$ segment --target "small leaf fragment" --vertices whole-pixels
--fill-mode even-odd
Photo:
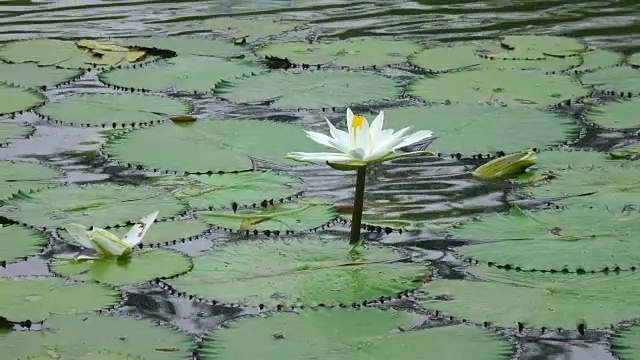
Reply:
[[[503,156],[490,161],[487,163],[477,168],[472,174],[477,177],[484,180],[507,178],[521,173],[529,167],[535,165],[535,161],[537,154],[533,149],[525,151]]]

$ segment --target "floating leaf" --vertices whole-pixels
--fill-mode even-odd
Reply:
[[[640,70],[629,67],[611,67],[584,74],[581,77],[581,82],[585,85],[593,86],[599,90],[611,90],[621,92],[636,94],[640,93]]]
[[[610,340],[611,344],[611,348],[615,354],[626,360],[640,360],[640,325],[636,325],[632,327],[621,329],[618,333],[612,336]]]
[[[186,201],[191,208],[201,209],[231,207],[234,202],[240,207],[265,202],[277,203],[298,193],[294,186],[299,184],[299,179],[292,176],[276,173],[272,171],[251,171],[231,174],[191,175],[179,177],[175,176],[165,176],[153,180],[153,184],[171,192],[176,198]]]
[[[173,122],[180,123],[189,123],[197,120],[194,116],[188,115],[181,115],[177,116],[170,117],[170,118]]]
[[[545,35],[518,35],[516,36],[506,36],[501,39],[501,44],[514,51],[525,54],[532,53],[540,53],[544,55],[549,55],[559,57],[578,55],[586,50],[586,46],[580,41],[574,38]]]
[[[461,255],[484,262],[521,268],[525,270],[540,270],[599,271],[618,268],[626,270],[640,267],[640,242],[635,240],[640,229],[640,212],[621,212],[583,206],[576,206],[561,210],[552,209],[533,212],[512,209],[508,215],[494,215],[481,220],[466,223],[454,229],[454,235],[458,238],[468,240],[473,243],[456,249]]]
[[[54,273],[79,281],[96,281],[116,286],[145,283],[156,278],[167,278],[188,272],[192,266],[191,259],[187,256],[175,251],[160,249],[144,249],[132,253],[130,257],[117,259],[113,258],[103,258],[96,260],[78,260],[57,258],[52,261],[50,268]]]
[[[399,84],[388,78],[373,74],[344,71],[318,71],[299,73],[294,73],[279,71],[273,71],[267,74],[238,79],[218,85],[214,90],[214,94],[231,101],[239,103],[268,102],[272,108],[283,109],[315,109],[341,107],[368,102],[392,99],[398,96],[401,91]]]
[[[635,285],[640,279],[639,272],[622,272],[618,274],[608,274],[600,273],[583,275],[518,271],[509,271],[481,266],[470,268],[469,272],[480,279],[476,281],[456,280],[436,280],[426,285],[425,290],[432,296],[448,296],[451,300],[426,300],[421,304],[428,309],[438,310],[450,315],[480,323],[486,321],[496,326],[513,327],[519,322],[528,327],[538,327],[574,329],[580,324],[584,324],[588,329],[601,328],[620,321],[637,317],[640,312],[640,289]]]
[[[428,70],[441,72],[466,68],[478,68],[484,60],[476,54],[479,46],[475,45],[442,46],[425,49],[409,57],[409,62],[414,65]]]
[[[360,302],[376,299],[382,296],[394,296],[398,293],[416,287],[425,276],[427,268],[418,264],[399,262],[402,258],[390,248],[374,247],[352,252],[346,238],[342,239],[308,236],[303,239],[264,241],[245,241],[232,243],[219,247],[212,254],[194,258],[194,269],[187,274],[165,281],[177,290],[201,297],[229,303],[263,304],[268,306],[302,304],[310,305]]]
[[[640,120],[638,117],[638,112],[640,112],[640,99],[635,98],[630,100],[615,101],[609,102],[602,106],[589,108],[586,115],[587,120],[604,127],[612,129],[616,129],[635,128],[640,127]]]
[[[492,160],[486,163],[474,170],[473,175],[484,180],[497,179],[512,177],[521,173],[529,167],[535,165],[535,159],[537,155],[535,151],[529,150],[508,155]]]
[[[10,144],[12,140],[23,139],[27,137],[32,134],[35,129],[34,127],[27,123],[0,122],[0,147]],[[1,199],[1,193],[0,196]]]
[[[581,65],[577,67],[571,69],[571,72],[576,73],[590,72],[596,70],[600,68],[611,67],[620,64],[624,58],[622,54],[613,51],[601,49],[593,49],[581,55],[583,60]]]
[[[84,94],[67,97],[55,102],[50,102],[38,109],[39,113],[57,121],[68,124],[101,126],[116,124],[138,124],[143,125],[162,121],[171,116],[190,112],[192,108],[189,104],[183,101],[166,97],[124,93],[125,94]]]
[[[155,211],[160,211],[159,219],[173,217],[184,209],[185,205],[163,192],[148,187],[119,186],[107,184],[100,185],[68,186],[45,189],[25,197],[12,200],[8,205],[16,207],[16,211],[5,210],[1,215],[14,220],[38,227],[53,227],[60,228],[69,223],[76,223],[88,226],[106,227],[120,225],[130,221],[135,221],[145,214]]]
[[[41,233],[31,229],[18,225],[14,225],[4,226],[0,225],[0,264],[10,263],[22,258],[33,255],[38,252],[40,252],[47,242],[45,236]]]
[[[98,284],[84,283],[72,285],[68,284],[65,279],[53,277],[18,277],[16,278],[0,278],[0,316],[16,322],[30,320],[34,322],[38,322],[46,318],[51,314],[64,314],[87,313],[115,305],[119,299],[119,292]],[[6,351],[7,345],[0,333],[0,343],[4,343],[1,347]]]
[[[0,63],[0,81],[8,83],[11,83],[29,88],[43,86],[49,87],[69,81],[81,75],[81,70],[55,68],[56,67],[42,67],[35,64],[29,63],[16,64]]]
[[[185,359],[191,356],[194,346],[189,336],[168,328],[159,326],[148,320],[142,319],[135,319],[121,316],[68,315],[64,316],[51,316],[43,325],[43,331],[39,332],[31,331],[14,331],[4,334],[0,334],[0,345],[8,358],[14,359],[26,356],[44,356],[46,360],[51,353],[58,353],[61,359],[74,359],[93,360],[114,359],[97,357],[89,355],[103,352],[108,349],[141,357],[145,359],[164,360]]]
[[[635,143],[622,147],[613,149],[610,154],[613,159],[631,159],[635,160],[640,154],[640,143]]]
[[[385,122],[389,127],[397,129],[412,125],[415,129],[428,129],[434,131],[435,139],[430,147],[431,151],[449,153],[460,153],[468,155],[479,153],[492,153],[503,151],[508,153],[528,148],[551,146],[576,137],[578,132],[578,127],[569,119],[553,113],[520,107],[499,107],[487,105],[461,105],[442,106],[414,106],[385,109]]]
[[[425,354],[431,359],[475,359],[480,360],[508,359],[514,348],[496,334],[466,325],[445,326],[419,330],[413,330],[419,318],[411,313],[393,310],[364,309],[356,310],[352,309],[341,311],[327,309],[302,311],[298,314],[294,313],[282,313],[264,318],[254,317],[230,324],[223,330],[215,330],[205,338],[202,354],[203,359],[225,359],[229,358],[246,359],[258,358],[263,360],[315,358],[324,358],[328,356],[337,360],[370,360],[400,358],[408,360],[426,359]]]
[[[29,192],[29,190],[38,190],[51,185],[59,184],[59,182],[62,172],[53,168],[36,163],[28,162],[0,161],[0,200],[6,199],[19,192]]]
[[[255,39],[276,35],[292,30],[303,25],[302,22],[260,18],[217,17],[205,20],[203,24],[206,28],[211,29],[213,33],[219,33],[224,34],[227,38],[234,39],[242,38],[246,37],[252,43]]]
[[[194,56],[170,58],[162,63],[158,62],[142,68],[114,69],[103,72],[100,76],[100,80],[110,85],[126,88],[143,89],[155,91],[175,90],[185,92],[210,92],[222,79],[230,80],[238,77],[254,75],[266,71],[262,68],[247,61],[232,61],[214,57]]]
[[[232,172],[254,169],[252,158],[269,161],[276,164],[295,165],[294,161],[285,159],[285,154],[293,149],[303,149],[307,151],[326,151],[326,148],[308,139],[302,126],[279,122],[252,120],[216,120],[210,121],[199,121],[188,126],[183,127],[168,123],[127,133],[110,139],[105,146],[105,152],[113,159],[125,163],[139,165],[152,169],[167,169],[194,173],[201,172]],[[206,154],[206,156],[193,156],[196,154]],[[276,139],[287,139],[287,141],[281,141]],[[255,136],[260,135],[261,140]]]
[[[633,54],[627,59],[627,61],[628,63],[633,66],[640,67],[640,52],[638,52]]]
[[[119,43],[128,46],[134,46],[150,48],[165,49],[175,51],[179,56],[198,55],[224,57],[229,57],[236,56],[242,53],[244,49],[229,42],[201,37],[187,36],[170,36],[166,37],[136,37],[123,39],[119,39]]]
[[[0,114],[6,114],[24,110],[30,109],[39,105],[45,101],[45,97],[40,93],[34,90],[30,89],[7,84],[5,83],[0,83]]]
[[[343,40],[327,43],[318,42],[310,44],[306,42],[291,42],[270,44],[258,50],[257,54],[264,57],[271,56],[282,58],[286,58],[292,62],[298,64],[319,65],[332,64],[349,67],[360,67],[383,66],[406,62],[409,55],[421,50],[421,46],[413,41],[382,39],[355,39]]]
[[[433,77],[423,77],[409,84],[408,93],[420,99],[433,102],[475,103],[498,102],[508,105],[531,106],[545,106],[558,103],[565,100],[578,98],[589,94],[589,90],[567,76],[551,75],[533,71],[495,70],[474,71],[451,73]]]

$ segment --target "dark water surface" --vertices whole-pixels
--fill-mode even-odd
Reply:
[[[488,38],[506,34],[553,34],[581,38],[590,45],[630,53],[640,50],[640,1],[444,1],[333,1],[329,0],[267,1],[230,0],[222,1],[83,1],[0,1],[0,41],[41,37],[88,38],[203,33],[207,32],[201,21],[223,14],[269,16],[306,20],[319,35],[341,37],[393,35],[413,39],[425,44]],[[372,240],[404,246],[426,260],[434,260],[438,276],[451,277],[465,276],[454,268],[460,264],[448,254],[440,231],[450,224],[476,214],[506,210],[509,202],[520,199],[507,185],[489,184],[473,180],[469,173],[474,164],[447,159],[426,159],[399,162],[370,170],[367,197],[372,212],[384,211],[385,215],[419,221],[424,224],[422,233],[407,232],[385,236],[367,235]],[[98,129],[52,125],[30,114],[18,115],[17,121],[29,121],[38,127],[35,135],[29,140],[14,141],[11,146],[0,150],[0,159],[43,161],[63,168],[71,182],[111,181],[121,183],[138,183],[142,176],[108,163],[98,152],[103,136]],[[198,336],[228,318],[257,311],[212,306],[172,296],[153,284],[128,288],[129,295],[117,312],[165,321]],[[545,359],[598,360],[615,359],[607,351],[606,334],[594,331],[582,337],[575,332],[522,335],[508,330],[507,335],[519,340],[517,359]],[[306,195],[340,203],[352,202],[353,179],[343,173],[320,167],[297,171],[310,188]],[[286,115],[259,108],[240,108],[205,96],[195,99],[197,117],[245,114],[261,117]],[[44,261],[56,249],[48,249],[44,254],[0,269],[0,276],[50,274]],[[50,100],[84,90],[112,92],[97,81],[95,72],[89,72],[77,82],[46,92]],[[587,128],[586,138],[577,144],[606,148],[622,140],[617,134],[602,134]],[[194,256],[208,250],[213,241],[225,240],[228,235],[221,234],[175,247]],[[286,113],[310,125],[322,123],[324,114]],[[347,229],[338,227],[335,231],[346,233]],[[336,119],[343,114],[331,114]]]

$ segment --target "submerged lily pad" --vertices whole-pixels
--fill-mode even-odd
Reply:
[[[119,299],[119,292],[99,284],[85,283],[70,285],[65,279],[54,277],[19,277],[15,278],[0,278],[0,316],[15,322],[30,320],[36,322],[46,319],[51,314],[64,314],[87,313],[115,305]],[[2,339],[4,335],[0,335],[0,343],[4,343],[2,349],[7,349],[6,343]]]
[[[87,226],[105,227],[118,225],[137,220],[145,214],[155,211],[160,211],[159,219],[173,217],[183,210],[187,206],[165,193],[151,188],[136,186],[121,186],[106,184],[98,185],[68,186],[45,189],[25,197],[16,198],[8,202],[8,207],[15,207],[15,210],[5,210],[0,214],[10,219],[38,227],[60,228],[69,223],[77,223]]]
[[[195,56],[186,56],[169,59],[161,63],[159,62],[140,68],[114,69],[103,72],[100,76],[100,80],[110,85],[126,88],[143,89],[153,91],[175,90],[185,92],[209,92],[219,83],[223,80],[230,80],[238,77],[254,75],[266,71],[262,68],[247,61],[231,61],[215,57]]]
[[[430,145],[431,151],[450,153],[461,153],[467,155],[479,153],[494,153],[500,151],[508,153],[530,148],[551,146],[576,137],[579,129],[571,119],[549,112],[521,107],[501,107],[486,105],[461,104],[442,106],[418,106],[391,108],[385,111],[385,122],[390,128],[399,129],[410,125],[415,129],[428,129],[434,131],[436,138]]]
[[[252,42],[257,39],[280,34],[295,29],[304,25],[304,23],[296,21],[260,18],[239,18],[235,17],[218,17],[205,20],[202,24],[209,29],[215,34],[223,34],[228,38],[233,39],[246,38],[248,42]]]
[[[292,62],[298,64],[319,65],[334,64],[338,66],[355,67],[361,67],[382,66],[406,62],[408,56],[422,49],[420,45],[412,41],[381,39],[355,39],[343,40],[327,43],[318,42],[311,44],[307,42],[291,42],[270,44],[258,50],[257,54],[264,57],[271,56],[282,58],[286,58]]]
[[[214,208],[230,208],[234,202],[239,207],[258,204],[265,202],[273,204],[280,202],[299,193],[295,188],[301,181],[297,178],[289,175],[281,174],[271,171],[249,171],[232,174],[211,174],[179,176],[167,176],[154,179],[152,184],[171,192],[177,198],[187,202],[191,208],[201,209]]]
[[[19,192],[27,192],[38,190],[48,186],[59,184],[59,181],[63,174],[62,172],[56,169],[36,163],[28,162],[0,161],[0,201],[6,199]]]
[[[41,251],[48,241],[43,234],[34,230],[18,225],[0,225],[0,264],[4,265],[8,262],[12,262],[17,260],[34,254]]]
[[[43,356],[47,359],[53,358],[66,359],[81,359],[88,360],[103,359],[94,355],[109,350],[125,353],[145,359],[164,360],[187,359],[192,353],[194,346],[189,336],[172,329],[158,325],[146,319],[136,319],[122,316],[67,315],[63,316],[52,316],[43,323],[43,331],[14,331],[4,334],[0,334],[0,343],[6,356],[13,359],[29,356]]]
[[[636,128],[640,126],[640,119],[638,119],[638,114],[640,111],[640,99],[636,98],[630,100],[614,101],[608,103],[602,106],[589,108],[586,115],[587,120],[604,127],[614,129]]]
[[[636,95],[640,92],[640,69],[636,69],[629,67],[618,66],[618,67],[605,68],[592,72],[581,75],[581,82],[585,85],[593,86],[599,90],[611,90],[625,93],[629,92]]]
[[[137,37],[122,39],[118,39],[119,44],[127,46],[137,46],[141,47],[163,49],[175,51],[179,56],[198,55],[224,57],[236,56],[242,53],[244,49],[230,42],[193,36],[156,36],[152,37]]]
[[[137,124],[144,125],[160,122],[168,117],[186,114],[192,110],[192,106],[184,101],[167,97],[125,93],[121,94],[84,94],[67,97],[55,102],[49,102],[37,110],[41,114],[53,120],[68,124],[101,126],[116,124]]]
[[[32,89],[17,86],[4,83],[0,83],[0,115],[3,114],[13,113],[18,111],[30,109],[44,103],[45,99],[44,95]]]
[[[428,271],[425,266],[412,263],[400,262],[401,257],[390,248],[374,247],[351,253],[347,239],[308,236],[302,239],[263,241],[244,241],[227,244],[216,249],[214,253],[193,259],[194,269],[187,274],[165,281],[180,292],[227,303],[262,304],[268,306],[302,304],[310,305],[360,302],[377,299],[381,296],[394,296],[398,293],[417,287]]]
[[[615,354],[626,360],[640,360],[640,325],[636,325],[632,327],[621,329],[618,333],[612,336],[610,340],[611,344],[611,348]]]
[[[263,232],[267,231],[284,234],[309,230],[320,227],[334,220],[337,216],[335,209],[331,206],[308,203],[290,203],[269,207],[265,207],[261,209],[248,209],[239,211],[236,213],[229,213],[210,211],[201,211],[196,214],[201,220],[221,228],[227,229],[240,232]]]
[[[298,314],[294,313],[282,313],[264,318],[253,317],[228,325],[226,329],[213,331],[205,338],[202,353],[202,359],[226,359],[230,358],[245,359],[259,358],[263,360],[315,358],[324,358],[328,356],[337,360],[370,360],[400,358],[408,360],[425,359],[425,354],[432,359],[471,359],[483,360],[508,359],[513,351],[513,346],[496,334],[466,325],[447,326],[416,330],[420,318],[414,314],[395,310],[364,309],[350,309],[341,311],[327,309],[302,311]]]
[[[14,84],[26,87],[37,87],[42,86],[49,87],[69,81],[81,75],[83,71],[72,69],[63,69],[52,67],[42,67],[35,64],[29,63],[16,64],[0,63],[0,81]]]
[[[50,266],[51,271],[65,277],[80,281],[96,281],[116,286],[145,283],[156,278],[167,278],[188,272],[192,266],[191,259],[187,256],[175,251],[160,249],[144,249],[132,253],[130,257],[124,258],[104,258],[96,260],[82,261],[58,258],[53,260]]]
[[[480,323],[486,321],[496,326],[513,327],[519,322],[528,327],[538,327],[573,329],[582,324],[591,329],[604,327],[628,319],[636,318],[640,312],[640,288],[634,285],[640,280],[640,272],[622,272],[618,274],[609,274],[599,273],[586,275],[516,271],[509,271],[483,266],[475,266],[468,271],[480,280],[475,281],[459,280],[436,280],[424,286],[425,290],[432,296],[448,296],[451,300],[423,300],[422,305],[428,309],[438,310],[450,315]]]
[[[558,210],[553,209],[531,212],[514,208],[506,215],[494,215],[481,220],[466,223],[454,229],[455,237],[470,241],[473,245],[467,245],[457,248],[458,253],[470,258],[488,263],[517,267],[527,270],[540,270],[599,271],[618,268],[625,270],[640,268],[640,241],[637,241],[637,235],[640,230],[640,214],[636,211],[631,212],[611,211],[602,208],[575,206],[566,209]]]
[[[409,84],[408,93],[422,100],[433,102],[473,103],[502,102],[508,105],[531,106],[545,106],[555,104],[565,100],[578,98],[589,94],[589,90],[570,77],[566,76],[545,74],[541,72],[533,71],[498,70],[473,71],[452,73],[431,77],[423,77]]]
[[[27,123],[0,122],[0,147],[3,147],[11,143],[12,140],[23,139],[29,136],[34,132],[35,128],[31,125]],[[1,193],[0,196],[1,199]]]
[[[326,71],[321,70],[301,73],[295,73],[280,71],[275,71],[262,75],[243,78],[218,84],[213,93],[232,102],[241,103],[267,102],[272,108],[283,109],[317,109],[339,107],[376,101],[390,100],[400,95],[401,91],[400,85],[391,79],[374,74],[345,71]]]
[[[276,164],[295,165],[295,161],[284,159],[286,153],[298,149],[308,151],[326,151],[326,148],[308,139],[302,126],[279,122],[252,120],[213,120],[211,121],[199,121],[184,127],[169,123],[130,132],[110,139],[105,146],[105,152],[112,158],[120,162],[142,166],[152,169],[165,169],[195,173],[214,172],[228,172],[250,170],[254,167],[251,158],[269,161]],[[206,156],[194,156],[197,154],[206,154]]]

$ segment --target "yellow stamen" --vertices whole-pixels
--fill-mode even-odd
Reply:
[[[365,117],[360,115],[354,115],[353,118],[351,126],[353,135],[353,140],[355,143],[356,139],[356,131],[357,129],[362,127],[363,122],[365,119]]]

